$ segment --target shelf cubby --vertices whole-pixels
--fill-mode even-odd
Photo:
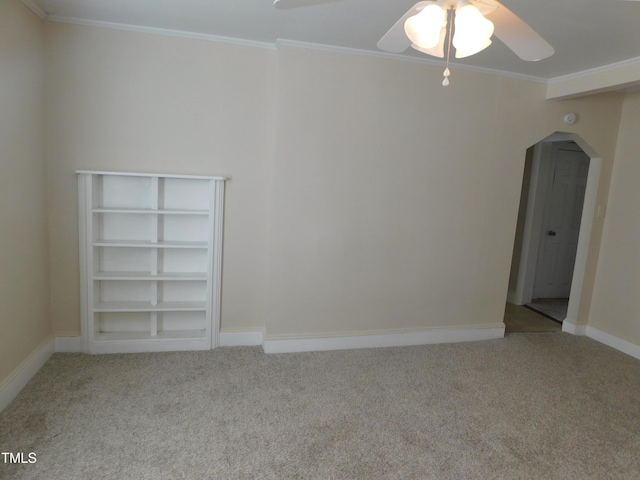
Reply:
[[[219,325],[220,271],[224,178],[195,176],[87,171],[78,171],[79,184],[80,239],[82,290],[82,326],[84,350],[89,353],[103,353],[197,349],[214,348],[217,344]]]

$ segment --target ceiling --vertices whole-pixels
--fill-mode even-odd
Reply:
[[[417,0],[335,0],[331,3],[288,10],[279,10],[273,7],[273,0],[22,0],[36,9],[41,9],[50,20],[93,24],[98,22],[226,37],[274,45],[278,39],[381,53],[375,45],[386,32]],[[501,71],[520,76],[550,79],[632,59],[640,63],[640,1],[608,0],[502,0],[503,4],[523,19],[552,45],[556,52],[552,57],[536,62],[523,62],[496,38],[488,49],[472,57],[454,61],[458,64]],[[402,55],[414,58],[437,60],[410,49]]]

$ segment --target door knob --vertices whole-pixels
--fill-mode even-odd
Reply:
[[[552,230],[549,230],[547,233],[548,236],[556,236],[556,232]]]

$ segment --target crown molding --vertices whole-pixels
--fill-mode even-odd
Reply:
[[[275,43],[257,41],[177,30],[158,28],[83,19],[53,15],[47,15],[45,19],[54,22],[104,28],[177,37],[203,40],[273,50],[285,46],[346,54],[388,59],[441,67],[444,68],[446,64],[442,61],[383,52],[334,46],[284,39],[277,39]],[[464,65],[453,62],[449,64],[457,69],[524,80],[539,83],[547,83],[546,79],[539,77],[525,75],[494,69]]]
[[[626,60],[593,68],[591,69],[580,71],[565,75],[551,78],[547,80],[547,83],[551,85],[564,82],[578,80],[602,73],[606,73],[621,69],[622,68],[630,67],[640,65],[640,57],[636,57]]]
[[[215,35],[153,27],[148,27],[133,25],[82,19],[71,17],[66,17],[55,15],[48,15],[46,19],[53,22],[112,29],[126,31],[192,39],[202,40],[236,45],[250,47],[275,50],[275,45],[271,43]]]
[[[100,21],[53,15],[49,15],[39,7],[31,0],[20,0],[42,19],[54,22],[119,30],[217,42],[242,46],[274,50],[278,49],[283,46],[370,57],[387,59],[433,66],[446,67],[445,61],[384,52],[328,45],[285,39],[277,39],[275,43],[185,31]],[[473,66],[451,62],[450,65],[460,70],[499,76],[544,84],[548,86],[584,79],[596,75],[615,71],[624,68],[640,65],[640,56],[630,59],[565,75],[549,78],[520,74],[502,70]]]
[[[31,10],[39,17],[43,20],[46,20],[48,16],[46,12],[43,10],[31,0],[21,0],[23,4],[24,4]]]
[[[557,99],[570,98],[599,93],[612,92],[625,92],[640,85],[640,56],[630,59],[550,79],[547,83],[547,99]]]

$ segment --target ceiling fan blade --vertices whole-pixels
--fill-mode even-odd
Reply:
[[[279,9],[287,9],[312,6],[322,4],[338,2],[343,0],[274,0],[274,6]]]
[[[527,24],[515,14],[496,0],[471,0],[469,1],[481,10],[491,10],[483,15],[488,19],[493,22],[495,27],[494,34],[497,37],[508,47],[522,59],[526,61],[537,61],[549,57],[555,53],[554,48]]]
[[[421,1],[416,4],[403,15],[377,43],[377,47],[381,50],[392,53],[400,53],[404,51],[411,45],[411,41],[406,34],[404,27],[406,20],[420,11],[426,6],[437,2],[433,1]]]

